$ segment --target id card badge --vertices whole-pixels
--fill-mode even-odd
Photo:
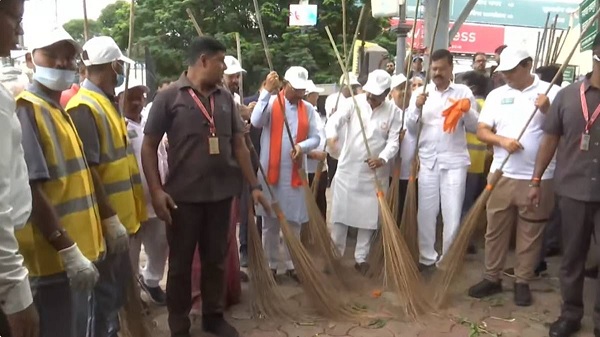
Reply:
[[[588,151],[589,149],[590,139],[590,135],[586,133],[583,133],[581,137],[580,146],[580,150],[584,151]]]
[[[219,141],[218,137],[214,136],[209,136],[208,140],[209,144],[209,154],[212,155],[217,155],[220,153],[219,148]]]
[[[504,105],[510,105],[514,103],[514,97],[507,97],[509,98],[504,98],[501,100],[501,104]]]

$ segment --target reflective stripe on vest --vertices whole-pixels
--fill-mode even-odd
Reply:
[[[47,165],[50,179],[40,182],[43,192],[50,202],[58,216],[60,224],[67,232],[72,240],[76,243],[85,257],[92,261],[96,261],[104,249],[101,224],[96,201],[93,180],[85,159],[79,137],[69,115],[60,109],[52,106],[40,97],[28,91],[23,91],[17,99],[29,102],[33,107],[34,122],[39,134],[39,142]],[[64,271],[61,261],[56,251],[48,242],[38,229],[29,221],[23,229],[16,231],[16,236],[19,242],[19,247],[31,276],[46,276],[59,273]]]
[[[98,132],[100,147],[100,160],[98,171],[110,203],[120,220],[127,229],[129,234],[137,233],[141,222],[146,220],[147,215],[137,160],[134,155],[127,137],[127,131],[124,119],[106,96],[87,89],[81,88],[77,94],[70,100],[67,106],[67,112],[80,105],[86,105],[92,112]]]

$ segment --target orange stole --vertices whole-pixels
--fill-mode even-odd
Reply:
[[[267,179],[269,184],[273,185],[278,184],[280,175],[280,169],[282,142],[283,134],[285,126],[284,121],[285,116],[283,111],[285,102],[285,97],[283,91],[280,91],[277,98],[273,104],[271,115],[270,143],[269,158],[267,173]],[[305,140],[308,137],[309,121],[305,105],[301,99],[297,104],[298,112],[298,126],[296,138],[295,140],[296,144]],[[294,162],[291,183],[292,187],[297,188],[302,186],[302,180],[298,173],[299,166]]]

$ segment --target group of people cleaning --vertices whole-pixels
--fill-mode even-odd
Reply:
[[[418,184],[419,266],[424,273],[435,268],[451,246],[461,224],[467,193],[478,194],[484,186],[483,170],[475,169],[476,187],[469,188],[474,159],[468,149],[486,151],[487,144],[493,146],[492,174],[511,155],[487,204],[484,280],[469,289],[469,296],[480,298],[502,292],[502,275],[513,228],[516,232],[514,303],[525,307],[533,303],[529,285],[541,260],[544,228],[557,203],[563,226],[562,239],[561,294],[564,302],[560,318],[549,327],[551,337],[568,337],[580,329],[584,264],[592,234],[598,225],[600,126],[593,124],[600,111],[600,34],[594,40],[594,71],[584,79],[563,89],[532,73],[532,57],[522,48],[510,46],[501,51],[495,75],[500,74],[505,84],[487,93],[491,76],[468,74],[454,80],[452,54],[444,48],[430,52],[429,82],[413,91],[407,77],[377,69],[369,74],[364,86],[351,74],[342,76],[342,90],[328,99],[327,114],[318,113],[317,102],[321,90],[313,84],[305,67],[292,66],[281,79],[275,71],[268,74],[257,95],[243,99],[239,95],[239,80],[245,71],[222,43],[210,37],[195,38],[187,48],[188,67],[177,80],[161,88],[151,104],[145,105],[148,88],[132,80],[126,88],[125,63],[132,63],[109,36],[94,37],[81,46],[60,26],[36,37],[28,59],[34,72],[32,83],[16,97],[0,85],[1,150],[3,155],[0,209],[0,306],[7,321],[0,325],[2,336],[31,337],[38,336],[117,336],[120,330],[119,313],[128,298],[129,283],[136,279],[154,302],[167,305],[171,337],[189,337],[195,288],[199,288],[203,329],[220,337],[236,337],[240,333],[222,317],[233,289],[239,289],[239,265],[247,265],[247,230],[240,230],[240,261],[236,253],[235,224],[249,225],[249,207],[256,206],[266,258],[274,276],[282,270],[290,278],[300,282],[287,248],[281,247],[279,217],[284,216],[298,237],[308,217],[299,169],[305,168],[314,180],[316,167],[330,155],[339,159],[332,183],[331,239],[343,256],[349,228],[358,228],[354,258],[356,271],[365,274],[369,267],[367,259],[380,214],[373,177],[387,190],[394,167],[406,173],[412,160],[419,160]],[[22,33],[23,0],[0,1],[0,53],[7,56]],[[437,218],[441,210],[443,227],[441,251],[435,250]],[[271,208],[271,195],[263,192],[270,185],[284,215]],[[317,196],[322,213],[326,214],[325,180]],[[140,245],[144,247],[149,259],[139,274]],[[168,256],[166,293],[159,286]],[[84,80],[73,88],[79,59]],[[259,164],[266,174],[257,174]]]

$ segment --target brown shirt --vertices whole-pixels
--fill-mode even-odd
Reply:
[[[209,99],[195,90],[196,94],[207,110],[214,118],[219,145],[219,155],[209,155],[209,122],[193,99],[188,91],[192,86],[184,72],[178,80],[157,95],[152,105],[145,128],[145,134],[161,137],[166,133],[169,141],[168,156],[169,173],[165,185],[165,189],[177,203],[189,203],[212,202],[226,199],[241,193],[242,175],[234,155],[233,144],[233,135],[244,132],[242,121],[232,96],[228,91],[221,87],[216,88],[210,95],[214,98],[214,111],[211,111]]]
[[[580,95],[580,88],[582,83],[584,84],[586,100],[590,119],[600,102],[600,89],[591,86],[587,77],[582,81],[576,82],[561,90],[553,101],[544,125],[544,131],[549,134],[561,136],[556,155],[557,160],[554,181],[555,188],[558,195],[585,202],[600,202],[600,118],[590,127],[590,142],[588,151],[580,151],[580,142],[585,128]]]

